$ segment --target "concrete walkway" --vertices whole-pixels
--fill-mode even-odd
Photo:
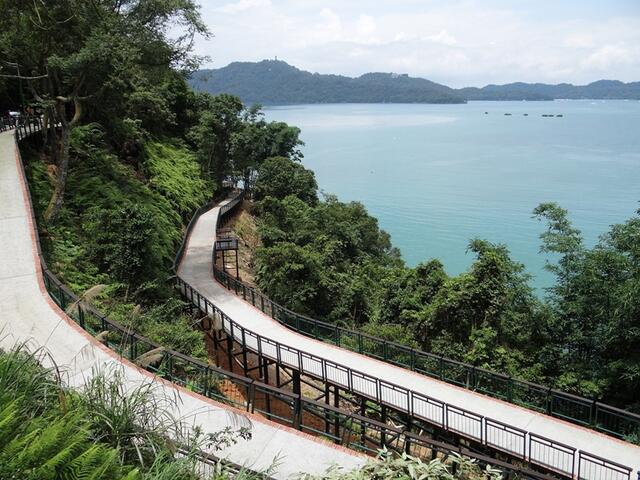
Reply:
[[[229,291],[213,279],[212,271],[212,247],[215,236],[218,211],[217,206],[200,217],[191,233],[186,251],[178,271],[179,276],[210,301],[229,317],[248,330],[297,350],[303,351],[389,382],[483,416],[487,417],[623,465],[634,469],[630,477],[634,480],[640,467],[640,447],[613,438],[589,429],[461,388],[343,349],[307,337],[288,329]],[[530,453],[528,445],[526,453],[570,473],[571,467],[566,456],[539,446],[532,447]],[[455,417],[459,431],[470,433],[469,429],[477,428],[477,423]],[[603,472],[595,469],[587,475],[583,469],[584,478],[617,480],[617,475],[605,476]],[[500,441],[506,448],[513,443],[509,436],[496,433],[495,441]],[[392,392],[381,394],[391,404],[401,405]],[[297,364],[297,355],[293,354],[289,365]],[[429,419],[429,411],[426,405],[422,416]],[[336,383],[347,384],[336,377]],[[575,472],[578,468],[576,457]],[[449,418],[449,426],[453,418]]]
[[[65,381],[72,387],[78,387],[99,368],[123,367],[127,385],[132,387],[154,379],[171,397],[175,396],[179,403],[175,415],[190,424],[200,426],[204,432],[217,432],[229,426],[252,424],[252,439],[237,444],[220,452],[212,452],[233,462],[257,470],[267,469],[277,457],[280,465],[274,477],[285,478],[298,472],[320,473],[333,463],[349,468],[363,464],[366,459],[357,453],[318,440],[313,437],[268,421],[261,417],[227,407],[160,379],[124,360],[98,342],[66,316],[49,297],[44,287],[36,243],[36,232],[30,216],[30,201],[20,166],[13,132],[0,133],[0,348],[8,349],[20,342],[28,342],[32,349],[43,348],[49,352],[55,363],[65,368]]]

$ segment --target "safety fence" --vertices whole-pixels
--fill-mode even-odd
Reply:
[[[106,346],[142,368],[189,390],[216,401],[247,412],[260,414],[269,419],[298,430],[323,437],[348,448],[374,454],[383,446],[398,452],[403,451],[421,457],[428,455],[446,460],[453,454],[459,454],[476,460],[482,467],[489,465],[525,478],[552,480],[551,476],[499,460],[466,448],[452,445],[429,438],[337,408],[208,364],[204,361],[161,346],[121,324],[110,319],[89,305],[85,304],[51,272],[43,260],[42,265],[45,286],[51,297],[78,325],[97,338]],[[202,312],[217,312],[214,317],[224,315],[202,296],[200,302]],[[319,422],[331,422],[332,429],[317,427]],[[600,474],[584,480],[609,480]],[[194,306],[198,304],[197,294],[191,289]],[[215,457],[203,453],[209,463],[216,461]],[[627,475],[613,480],[629,480]],[[177,282],[186,286],[178,277]],[[230,465],[239,471],[241,467]]]
[[[260,414],[271,420],[314,435],[319,435],[349,448],[374,454],[383,445],[397,451],[405,451],[423,458],[426,454],[446,460],[453,454],[462,455],[477,461],[480,466],[491,465],[507,473],[533,479],[552,480],[551,476],[517,465],[513,465],[458,446],[451,445],[406,431],[326,404],[302,397],[291,392],[232,373],[176,351],[165,348],[106,316],[84,302],[59,280],[55,274],[49,270],[41,252],[39,236],[35,237],[40,258],[43,280],[50,297],[78,325],[122,357],[162,378],[218,402],[247,412]],[[198,468],[205,474],[215,471],[221,465],[224,470],[232,474],[246,472],[244,467],[204,452],[196,452],[199,464]],[[20,140],[39,130],[27,127],[15,130],[16,140]],[[335,426],[333,430],[318,428],[318,418]],[[233,208],[241,199],[237,195],[225,210]],[[177,263],[184,252],[184,240],[176,258]],[[33,225],[37,224],[33,208],[31,210]],[[270,480],[267,474],[258,474],[261,479]],[[189,225],[187,232],[192,228],[197,214]],[[206,205],[196,213],[207,210]],[[24,173],[24,166],[21,160],[20,165]]]
[[[110,319],[85,303],[65,286],[49,269],[40,253],[43,279],[50,296],[78,325],[123,357],[159,376],[209,398],[247,411],[260,413],[271,419],[306,432],[321,434],[349,448],[372,452],[380,445],[422,456],[427,452],[445,457],[457,453],[477,460],[480,465],[490,465],[529,478],[552,478],[518,465],[507,463],[468,449],[447,444],[324,404],[263,383],[222,370],[203,361],[163,347],[121,324]],[[176,277],[177,286],[185,297],[203,313],[219,321],[224,331],[244,348],[272,360],[346,389],[484,445],[511,453],[517,453],[523,460],[569,477],[574,477],[577,465],[578,478],[586,480],[630,480],[632,469],[599,457],[501,423],[417,393],[263,337],[240,326],[180,278]],[[323,419],[332,418],[340,425],[340,435],[319,431],[316,422],[309,422],[303,412],[317,412]],[[41,129],[42,123],[34,123],[37,127],[16,128],[17,141]],[[218,211],[222,216],[232,210],[242,199],[242,191]],[[225,382],[233,384],[240,395],[229,398],[222,388]],[[178,264],[184,251],[184,245],[175,257]],[[197,214],[190,223],[187,235],[197,220]],[[278,403],[287,408],[274,409]],[[33,225],[37,224],[32,210]]]
[[[596,469],[595,455],[580,451],[570,446],[446,403],[437,399],[378,378],[369,374],[284,344],[251,331],[229,317],[210,301],[178,276],[176,280],[177,287],[188,300],[204,314],[216,319],[224,331],[244,349],[310,376],[335,385],[415,418],[429,423],[445,431],[449,431],[475,442],[512,455],[530,463],[573,478],[578,471],[595,476],[582,478],[604,480],[629,480],[632,469],[601,458]],[[249,303],[276,318],[282,318],[284,309],[240,282],[225,282],[233,278],[226,274],[219,277],[227,288],[233,289]],[[218,211],[218,225],[227,221],[226,216],[239,202],[235,198]],[[365,336],[357,337],[353,343],[362,345]],[[221,273],[215,266],[215,246],[213,250],[214,272]],[[423,374],[427,369],[414,369]],[[322,338],[321,334],[315,333],[314,338]],[[338,327],[330,325],[334,333]],[[385,342],[387,352],[389,343]],[[296,322],[302,317],[296,316]]]
[[[288,328],[309,337],[417,372],[430,377],[562,419],[623,439],[636,435],[640,437],[640,415],[589,399],[530,382],[423,351],[347,328],[298,314],[276,303],[260,292],[217,267],[214,261],[214,277],[224,286]]]
[[[100,338],[102,342],[122,356],[157,374],[165,373],[162,368],[158,369],[151,365],[140,365],[141,356],[145,353],[166,352],[161,346],[137,334],[126,327],[109,319],[90,306],[86,305],[50,271],[42,255],[39,235],[36,233],[36,242],[45,286],[50,296],[58,306],[64,310],[68,316],[88,332]],[[178,447],[177,453],[183,456],[190,455],[197,459],[197,471],[207,478],[218,472],[223,472],[233,478],[243,478],[249,469],[238,464],[203,451],[195,451]],[[21,117],[21,121],[10,122],[3,118],[0,122],[0,132],[14,130],[16,143],[42,130],[43,123],[41,117]],[[176,352],[169,351],[165,358],[164,353],[161,363],[171,365],[173,355],[181,355]],[[252,478],[258,478],[262,480],[272,480],[272,476],[259,472],[252,472]],[[33,226],[37,225],[34,211],[32,207],[30,213]],[[19,156],[23,177],[26,178],[24,167],[21,156]],[[183,379],[182,385],[192,385],[188,380]],[[31,200],[29,185],[26,186]],[[173,378],[170,374],[165,377]]]
[[[11,117],[8,118],[4,117],[0,119],[0,132],[11,130],[15,130],[16,139],[19,141],[29,136],[42,130],[43,126],[43,117],[36,115]]]

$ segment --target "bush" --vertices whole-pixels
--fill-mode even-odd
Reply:
[[[114,278],[130,287],[139,284],[146,279],[152,278],[153,272],[160,268],[162,261],[152,249],[150,240],[154,235],[154,217],[146,208],[126,201],[120,208],[108,209],[97,207],[90,209],[85,216],[82,223],[82,227],[89,241],[88,248],[88,253],[101,267],[109,272]]]

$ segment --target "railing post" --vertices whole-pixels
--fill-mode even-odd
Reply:
[[[130,360],[133,361],[137,356],[137,343],[135,335],[132,333],[130,336]]]
[[[59,284],[58,287],[58,291],[60,299],[60,306],[63,310],[66,309],[66,300],[64,292],[62,288],[62,285]]]
[[[173,378],[173,358],[171,353],[170,352],[167,356],[167,374],[169,379],[172,380]]]
[[[590,406],[590,415],[589,423],[592,427],[596,425],[596,415],[597,401],[593,400]]]
[[[82,305],[78,304],[78,313],[79,323],[81,327],[81,328],[86,329],[85,326],[85,318],[84,311],[81,306]]]
[[[247,356],[246,335],[245,330],[243,327],[241,331],[242,335],[242,345],[243,353],[242,351],[243,361],[243,365],[244,377],[248,376],[248,361]]]

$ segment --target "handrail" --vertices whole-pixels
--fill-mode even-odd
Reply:
[[[130,354],[138,353],[137,340],[147,343],[151,348],[146,351],[162,348],[160,345],[134,332],[130,329],[106,317],[90,306],[82,306],[80,298],[69,289],[50,271],[42,253],[39,233],[36,228],[35,242],[44,281],[47,291],[56,304],[64,310],[70,305],[77,304],[77,310],[73,313],[66,312],[69,318],[75,321],[86,331],[92,333],[88,327],[87,316],[92,316],[100,320],[101,326],[108,326],[120,332],[125,339],[130,338],[131,348],[122,345],[115,350],[123,357],[135,362],[135,356],[123,354],[124,350]],[[7,122],[4,118],[0,120],[0,132],[14,130],[16,143],[42,130],[43,125],[42,118],[37,116],[19,117],[23,121]],[[194,451],[178,448],[179,454],[193,454],[197,456],[200,469],[220,464],[224,467],[233,475],[238,474],[247,469],[227,459],[223,459],[204,451]],[[178,352],[168,351],[169,355],[173,354],[177,357],[197,362],[197,359],[192,359]],[[22,171],[22,177],[26,178],[22,157],[18,149],[19,167]],[[262,480],[274,480],[269,475],[258,472],[252,472]],[[30,204],[30,215],[33,226],[37,226],[34,208]],[[25,184],[29,199],[32,199],[29,183]],[[108,341],[105,337],[104,344],[109,347]],[[204,362],[198,362],[202,365],[207,366]],[[154,371],[150,368],[144,368],[148,370]]]
[[[309,337],[414,371],[455,385],[575,423],[622,439],[634,433],[640,434],[640,415],[590,399],[486,369],[406,346],[402,344],[299,314],[276,303],[253,287],[239,280],[216,266],[214,261],[213,272],[216,280],[228,289],[259,308],[266,314],[288,328]],[[254,302],[259,298],[259,306]]]
[[[266,414],[268,418],[275,418],[273,413],[261,410],[255,401],[257,390],[274,399],[288,398],[292,406],[290,419],[277,418],[300,430],[317,432],[313,426],[305,425],[304,411],[316,409],[334,414],[351,435],[332,438],[350,448],[368,451],[366,442],[360,443],[350,439],[355,427],[360,426],[355,432],[366,432],[367,428],[373,428],[383,435],[394,434],[398,440],[402,437],[401,449],[408,451],[421,445],[445,454],[459,452],[484,464],[489,464],[533,478],[550,479],[546,475],[487,457],[472,451],[442,443],[333,407],[221,369],[173,350],[167,349],[108,318],[91,307],[86,307],[48,268],[41,253],[39,239],[36,234],[36,240],[45,286],[51,297],[63,310],[75,304],[74,312],[68,312],[68,316],[89,333],[100,336],[103,343],[123,357],[160,376],[210,398],[244,407],[248,411]],[[307,373],[388,405],[448,430],[453,431],[488,446],[496,445],[507,448],[512,445],[512,437],[505,438],[488,435],[487,419],[496,426],[501,423],[378,379],[357,371],[278,343],[244,328],[232,320],[177,275],[176,282],[183,295],[209,317],[220,319],[223,329],[238,342],[238,332],[244,348],[260,352],[263,356],[275,359],[281,364],[296,368],[302,373]],[[609,480],[613,471],[617,475],[613,480],[630,480],[632,469],[579,450],[578,457],[580,462],[597,465],[596,474],[582,477],[586,480]],[[546,455],[534,457],[522,448],[523,458],[534,464],[567,476],[573,476],[576,449],[572,456],[571,471],[554,459],[564,446],[545,438],[548,442]],[[221,378],[244,388],[244,400],[233,402],[226,397],[216,388]],[[242,191],[220,209],[218,219],[230,211],[242,200]],[[148,364],[143,363],[144,355],[152,352],[161,354],[161,359]],[[523,441],[528,437],[531,444],[532,435],[521,430]],[[25,137],[16,129],[16,141]],[[475,433],[480,420],[479,436]],[[31,215],[35,225],[35,216],[32,208]],[[190,228],[196,223],[191,219]],[[20,157],[20,168],[24,168]]]
[[[395,437],[393,449],[416,454],[421,447],[443,455],[460,454],[476,460],[480,466],[490,465],[527,478],[542,480],[552,480],[556,478],[540,472],[492,458],[466,448],[435,440],[364,417],[225,370],[174,350],[168,349],[109,318],[91,306],[83,304],[77,296],[50,271],[42,254],[39,235],[36,228],[35,241],[45,287],[52,300],[67,313],[68,317],[93,336],[100,335],[101,342],[116,353],[152,373],[211,399],[251,413],[258,413],[302,431],[331,438],[335,442],[350,448],[370,453],[376,453],[371,447],[358,441],[362,431],[373,428],[380,436]],[[305,412],[326,416],[331,415],[345,433],[339,436],[318,430],[313,424],[305,421]],[[256,401],[256,391],[272,401],[285,401],[292,405],[289,418],[279,417],[268,410],[264,410]],[[219,390],[217,386],[224,381],[234,384],[241,393],[240,398],[230,398]],[[185,238],[176,258],[177,266],[183,254],[185,242],[199,215],[204,211],[204,207],[197,210],[188,227]],[[198,452],[199,461],[210,464],[219,458],[205,452]],[[161,353],[161,359],[149,364],[143,362],[144,356],[151,352]],[[13,132],[18,142],[38,130],[17,130]],[[243,468],[222,458],[223,463],[238,472]],[[233,208],[242,200],[239,195],[235,200],[224,212]],[[30,215],[34,226],[37,225],[34,211],[31,206]],[[25,178],[23,161],[18,151],[20,167]],[[27,193],[31,199],[30,187],[26,183]],[[261,475],[265,480],[269,480],[268,475]],[[629,480],[628,477],[614,480]],[[209,302],[209,309],[215,308]],[[73,311],[67,311],[73,305]]]
[[[177,288],[204,314],[219,320],[225,332],[245,349],[256,352],[260,355],[323,381],[332,383],[383,405],[389,406],[412,417],[420,419],[445,430],[454,432],[475,442],[504,451],[512,451],[528,462],[567,476],[573,477],[576,470],[575,466],[581,451],[572,447],[502,423],[498,421],[446,403],[420,393],[380,379],[368,374],[270,339],[244,327],[232,319],[190,285],[178,276],[176,280]],[[255,290],[251,289],[252,294],[248,300],[244,289],[243,298],[266,313],[269,304],[272,310],[275,304],[264,303],[265,296],[257,296],[260,301],[256,301]],[[239,202],[234,198],[231,202],[218,210],[216,225],[225,221],[225,217]],[[499,435],[492,426],[501,424],[508,428],[507,434]],[[630,480],[632,468],[625,466],[628,476],[617,480]],[[216,252],[214,243],[212,254],[215,274],[215,264]],[[587,452],[582,452],[586,458],[594,458]],[[233,286],[243,285],[239,281]]]

